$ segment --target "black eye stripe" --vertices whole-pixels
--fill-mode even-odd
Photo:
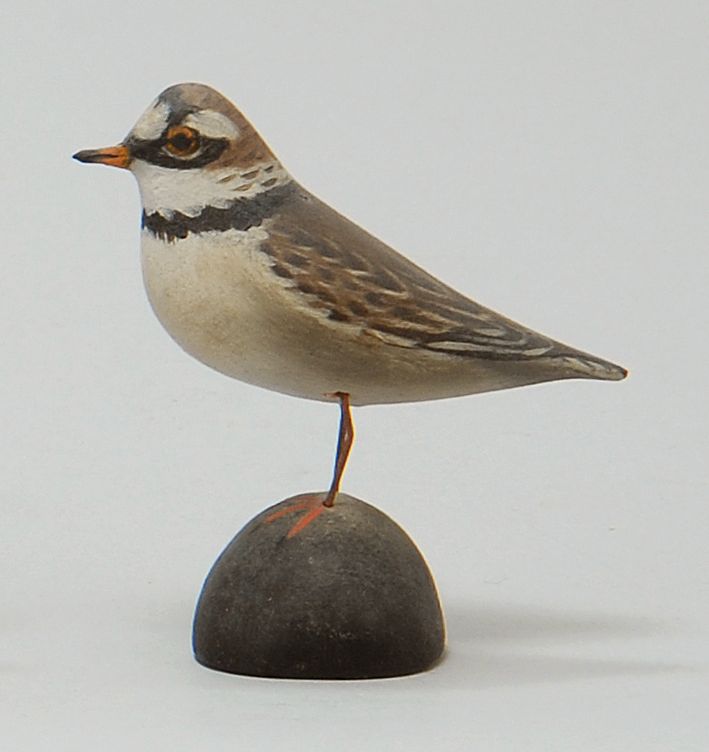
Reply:
[[[199,168],[217,160],[227,147],[228,139],[220,139],[201,137],[201,150],[197,151],[192,157],[177,158],[170,155],[163,148],[167,142],[165,135],[152,141],[132,139],[127,142],[132,157],[162,167],[181,170]],[[177,138],[188,138],[180,134]]]

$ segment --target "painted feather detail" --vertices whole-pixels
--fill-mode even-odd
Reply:
[[[472,301],[441,282],[301,189],[295,198],[297,208],[288,203],[276,221],[269,226],[269,238],[260,248],[269,256],[272,271],[292,289],[306,295],[310,306],[324,313],[332,320],[358,326],[365,332],[399,345],[470,357],[503,360],[523,360],[581,355],[578,352],[524,327]],[[297,210],[297,222],[288,218],[289,211]]]

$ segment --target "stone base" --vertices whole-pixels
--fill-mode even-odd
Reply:
[[[432,667],[441,658],[445,645],[444,621],[433,577],[414,543],[394,521],[373,506],[345,494],[339,494],[334,505],[318,514],[324,494],[305,494],[284,500],[259,514],[240,531],[216,561],[205,582],[195,611],[193,644],[196,660],[209,668],[232,673],[268,677],[315,679],[361,679],[398,676],[420,672]]]

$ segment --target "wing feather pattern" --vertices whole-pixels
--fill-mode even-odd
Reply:
[[[562,358],[568,366],[571,359],[592,370],[614,365],[564,345],[525,327],[469,299],[443,283],[305,191],[297,190],[269,228],[269,240],[263,243],[262,250],[269,255],[273,272],[294,289],[306,294],[309,304],[335,321],[347,322],[376,337],[398,345],[465,357],[499,360],[532,360],[540,358]]]

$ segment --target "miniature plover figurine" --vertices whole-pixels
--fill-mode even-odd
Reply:
[[[188,82],[167,88],[145,112],[123,142],[114,147],[77,152],[75,159],[129,169],[136,176],[142,200],[142,269],[150,304],[166,330],[184,350],[218,371],[251,384],[308,399],[340,402],[340,437],[331,487],[307,515],[310,520],[335,500],[354,435],[349,406],[439,399],[570,378],[619,380],[627,376],[624,368],[553,340],[476,303],[435,278],[312,195],[292,178],[249,122],[231,102],[208,86]]]

